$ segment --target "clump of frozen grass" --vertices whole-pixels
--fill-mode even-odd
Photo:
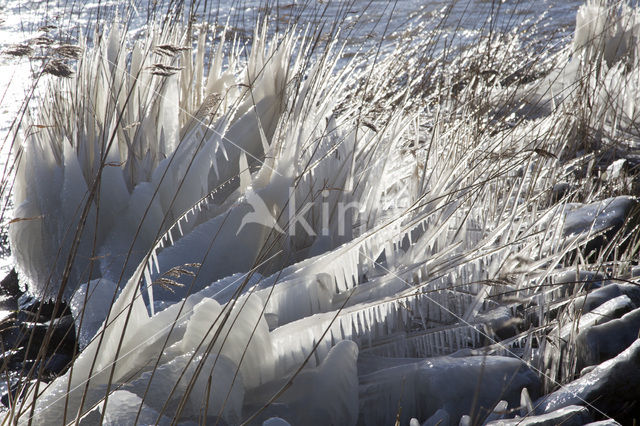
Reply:
[[[621,245],[634,232],[633,197],[618,197],[584,206],[568,202],[588,203],[604,198],[624,177],[620,173],[607,185],[593,184],[597,165],[613,147],[633,147],[637,94],[626,84],[639,74],[633,26],[620,25],[637,12],[622,6],[618,12],[591,3],[579,14],[579,29],[589,20],[607,16],[594,32],[578,29],[573,46],[536,63],[517,53],[520,41],[491,37],[453,57],[453,63],[467,64],[468,78],[446,72],[450,55],[425,58],[416,53],[433,44],[433,35],[386,56],[338,67],[340,46],[317,47],[314,38],[292,29],[267,41],[266,26],[258,26],[246,63],[235,49],[224,62],[222,44],[212,49],[208,78],[204,77],[206,26],[192,47],[188,33],[175,26],[134,45],[129,61],[119,30],[84,52],[75,77],[59,81],[33,121],[56,117],[25,141],[17,180],[18,217],[35,219],[14,222],[11,232],[21,271],[37,294],[69,299],[80,286],[76,325],[91,328],[71,369],[51,384],[26,388],[9,416],[22,419],[112,419],[121,421],[224,421],[230,423],[276,415],[295,422],[326,424],[366,421],[374,406],[389,422],[395,419],[398,403],[427,418],[439,407],[416,406],[415,395],[430,395],[426,378],[405,383],[400,372],[423,371],[420,363],[395,358],[436,356],[484,346],[497,335],[480,322],[514,308],[513,299],[538,314],[538,326],[548,324],[569,293],[582,291],[559,279],[564,267],[597,269],[612,259],[616,274],[626,273],[637,250],[637,243]],[[571,378],[572,367],[552,364],[557,350],[546,345],[542,327],[526,332],[527,322],[515,337],[486,350],[508,354],[521,344],[525,364],[550,373],[553,383]],[[483,382],[483,392],[516,401],[524,385],[534,395],[539,386],[530,370],[513,360],[491,359],[491,375],[516,374],[516,390],[497,380]],[[608,246],[587,263],[589,242],[617,228]],[[453,417],[483,412],[477,407],[444,403]],[[358,359],[368,372],[365,398],[358,394]],[[612,56],[609,40],[619,36],[629,44]],[[417,63],[434,60],[428,79],[417,70]],[[97,310],[82,309],[105,301],[110,307],[96,319]],[[471,362],[468,374],[476,378],[486,365]],[[33,168],[37,196],[25,191]],[[387,398],[386,390],[403,388],[398,401]],[[499,402],[490,397],[479,402],[486,411]],[[61,198],[45,189],[57,182]],[[564,193],[552,193],[556,185],[567,181]],[[170,274],[171,286],[156,285]],[[117,413],[113,405],[132,407]],[[62,212],[55,221],[48,211]]]
[[[285,40],[267,69],[264,62],[275,53],[267,49],[264,31],[257,30],[254,48],[266,56],[252,55],[244,72],[235,70],[235,56],[231,57],[226,71],[222,69],[222,52],[212,52],[215,58],[207,80],[202,74],[205,46],[199,45],[197,55],[176,52],[173,56],[154,58],[153,47],[180,42],[175,34],[151,35],[145,43],[136,43],[127,58],[122,30],[115,28],[97,47],[86,52],[81,60],[78,77],[68,82],[56,80],[50,91],[51,99],[43,100],[37,120],[41,132],[30,134],[18,153],[18,170],[42,169],[42,173],[19,175],[14,193],[18,217],[33,219],[12,223],[10,233],[21,274],[31,291],[43,297],[55,297],[60,289],[67,299],[79,283],[108,274],[115,282],[122,268],[133,269],[158,235],[194,203],[237,172],[237,161],[240,147],[256,159],[264,156],[258,128],[248,129],[237,147],[235,142],[222,142],[256,120],[263,120],[264,137],[271,137],[278,116],[288,70],[280,58],[289,57],[292,40]],[[189,178],[193,187],[179,192],[180,182]],[[62,221],[43,213],[48,211],[60,211]],[[50,194],[51,184],[61,187],[58,194]],[[207,31],[204,26],[199,43],[204,44]],[[195,155],[199,158],[192,167],[189,159]],[[181,59],[183,66],[170,65]],[[131,245],[130,261],[125,255]],[[225,151],[224,158],[214,153]],[[26,243],[31,239],[42,243]]]

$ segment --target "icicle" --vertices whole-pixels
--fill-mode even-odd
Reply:
[[[152,249],[151,254],[152,260],[150,268],[152,270],[154,265],[157,273],[160,274],[160,265],[158,261],[157,253],[156,249]]]
[[[247,159],[244,151],[241,151],[239,158],[240,182],[240,187],[239,189],[241,193],[245,193],[250,185],[251,183],[251,177],[250,172],[248,166]]]

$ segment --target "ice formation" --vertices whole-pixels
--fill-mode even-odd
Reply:
[[[620,134],[633,140],[640,91],[628,89],[638,81],[638,11],[625,6],[614,11],[591,1],[579,10],[574,43],[552,58],[566,65],[515,88],[476,79],[455,93],[420,92],[423,76],[407,71],[420,66],[415,52],[428,46],[428,40],[371,61],[357,57],[339,64],[341,46],[334,42],[317,52],[315,35],[296,28],[272,36],[266,23],[257,26],[246,62],[237,43],[208,45],[206,25],[196,35],[177,26],[162,32],[152,26],[144,38],[128,47],[125,32],[117,27],[85,50],[75,78],[56,83],[31,120],[43,130],[24,137],[15,189],[16,219],[10,226],[11,243],[24,283],[35,295],[70,300],[82,349],[67,373],[50,383],[22,389],[22,398],[8,415],[20,422],[102,421],[113,424],[191,422],[323,424],[392,423],[402,405],[401,420],[471,422],[471,416],[497,417],[501,406],[513,407],[541,393],[540,366],[550,364],[561,376],[567,367],[558,365],[565,344],[532,347],[537,331],[515,335],[493,346],[495,334],[513,321],[515,307],[501,295],[532,299],[529,313],[543,321],[569,305],[579,320],[555,327],[548,339],[565,342],[575,338],[576,326],[594,331],[635,320],[635,311],[609,326],[601,318],[637,308],[633,297],[622,290],[596,304],[597,293],[568,301],[586,272],[561,267],[597,237],[618,238],[629,225],[636,198],[619,195],[600,200],[596,189],[585,190],[581,204],[568,202],[581,188],[565,187],[569,194],[553,205],[552,187],[595,166],[586,141],[574,136],[586,128],[599,128],[602,144]],[[491,120],[466,120],[485,108],[499,116],[513,102],[546,106],[517,125],[492,128]],[[581,402],[560,390],[541,402],[541,414]],[[162,44],[181,47],[158,64],[153,59]],[[622,365],[637,353],[637,342],[608,364]],[[587,96],[593,115],[579,119],[570,111],[582,105]],[[575,391],[589,397],[589,377],[605,374],[598,366]],[[625,179],[622,163],[606,171],[613,183]],[[595,255],[605,260],[615,246],[605,244]],[[587,355],[591,338],[577,335]],[[437,109],[415,107],[415,98]],[[205,77],[205,50],[212,60]],[[484,355],[474,349],[487,345]]]

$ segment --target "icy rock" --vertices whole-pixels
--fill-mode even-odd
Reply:
[[[640,307],[640,287],[630,284],[609,283],[600,288],[596,289],[585,295],[577,297],[572,301],[568,308],[568,312],[573,317],[587,313],[591,311],[605,302],[621,295],[625,295],[629,297],[635,307]]]
[[[24,383],[20,383],[16,378],[11,382],[8,389],[3,386],[3,390],[6,390],[6,394],[5,392],[0,399],[0,401],[5,407],[10,408],[15,401],[19,400],[23,391]],[[36,384],[36,380],[28,380],[27,386],[33,386]],[[10,384],[8,383],[5,386]]]
[[[489,411],[501,400],[506,400],[510,406],[518,406],[522,387],[527,387],[534,396],[538,394],[539,382],[537,375],[530,370],[519,359],[499,356],[479,356],[462,358],[441,357],[418,361],[399,363],[388,368],[383,362],[385,368],[360,377],[360,424],[389,424],[394,422],[398,404],[402,405],[402,423],[407,423],[410,417],[426,419],[435,414],[439,408],[449,412],[451,423],[456,424],[463,415],[470,412],[476,399],[476,413],[483,409]]]
[[[192,418],[196,416],[206,406],[208,410],[206,414],[210,418],[214,418],[217,424],[219,416],[229,424],[238,424],[241,418],[241,412],[244,394],[241,374],[235,375],[239,368],[233,362],[226,360],[224,356],[209,355],[203,365],[202,372],[195,379],[189,402],[191,407]],[[195,376],[195,365],[191,364],[189,373]]]
[[[626,295],[622,295],[607,301],[590,312],[585,314],[574,320],[569,320],[566,324],[561,327],[557,326],[547,335],[555,343],[547,345],[544,354],[545,365],[553,372],[557,372],[562,374],[571,373],[565,369],[572,367],[565,362],[567,358],[566,349],[572,350],[577,334],[596,325],[601,324],[618,317],[628,312],[632,309],[633,305],[630,299]],[[574,356],[570,352],[569,356]],[[552,379],[556,378],[552,375]]]
[[[549,413],[564,407],[588,402],[609,416],[618,415],[625,412],[629,404],[640,399],[640,388],[638,384],[640,380],[640,339],[635,341],[632,345],[616,357],[601,364],[585,375],[564,386],[560,389],[539,399],[536,404],[538,413]]]
[[[632,309],[633,305],[629,297],[625,295],[621,295],[605,302],[592,311],[581,316],[577,319],[577,323],[570,322],[559,329],[559,337],[564,342],[568,342],[572,334],[576,332],[580,332],[596,325],[605,323],[610,320],[618,317]]]
[[[566,213],[564,225],[564,235],[568,236],[581,233],[597,233],[612,228],[619,228],[623,223],[630,210],[637,204],[637,200],[633,197],[625,196],[620,196],[603,200],[588,204],[570,211]]]
[[[91,426],[95,425],[100,424],[101,419],[101,415],[100,408],[96,406],[96,407],[81,417],[79,422],[80,426]]]
[[[637,339],[640,328],[640,308],[626,314],[620,318],[609,321],[603,324],[591,327],[579,333],[576,340],[577,352],[577,368],[581,369],[587,366],[594,365],[612,358],[619,354]]]
[[[564,426],[580,426],[590,421],[591,417],[587,408],[575,405],[571,405],[557,410],[550,413],[536,416],[531,416],[520,418],[499,420],[488,422],[487,425],[500,426],[513,426],[517,425],[526,426],[553,426],[561,424]]]
[[[222,327],[215,323],[223,307],[209,298],[196,304],[190,317],[182,316],[177,320],[179,305],[174,305],[150,318],[137,288],[138,277],[132,278],[112,308],[113,319],[105,331],[105,344],[98,348],[96,339],[76,358],[72,377],[69,372],[54,381],[37,399],[36,418],[40,421],[48,418],[52,423],[60,420],[65,410],[77,415],[91,365],[95,363],[83,410],[88,410],[103,397],[116,346],[121,342],[121,348],[113,375],[113,383],[143,398],[146,392],[145,404],[159,412],[167,405],[165,413],[168,417],[175,415],[177,406],[182,399],[186,399],[182,413],[184,419],[194,419],[201,415],[209,379],[212,378],[211,394],[208,403],[208,417],[219,416],[229,424],[240,423],[245,385],[252,380],[258,381],[271,377],[268,364],[263,369],[259,364],[264,363],[271,346],[268,340],[268,327],[262,319],[259,323],[261,305],[257,296],[241,297],[228,318],[229,322]],[[232,323],[235,331],[225,339],[219,339],[209,348],[213,351],[205,358],[203,348],[196,349],[202,341],[206,347],[211,338],[210,328],[219,329],[225,337]],[[126,315],[116,315],[127,311],[131,305],[130,326],[122,339],[121,332]],[[153,383],[149,383],[154,360],[162,354],[163,358],[153,374]],[[174,337],[169,338],[170,325],[177,321],[179,327]],[[69,393],[68,409],[59,395]],[[172,345],[162,352],[166,339]],[[244,349],[247,348],[245,357],[240,356]],[[186,392],[191,381],[191,392]],[[222,340],[227,342],[222,348]],[[236,364],[242,358],[241,365]]]
[[[409,426],[420,426],[420,422],[415,418],[411,418],[409,422]]]
[[[612,419],[607,419],[609,420],[604,420],[596,422],[592,422],[585,425],[586,426],[620,426],[620,423]]]
[[[530,397],[528,392],[526,388],[523,388],[521,394],[520,404],[521,410],[520,410],[522,418],[526,416],[533,411],[533,405]]]
[[[471,419],[469,415],[465,415],[461,417],[459,422],[459,426],[471,426],[472,424]]]
[[[589,373],[595,369],[596,367],[596,365],[592,365],[584,368],[580,371],[580,375],[581,377]]]
[[[242,360],[239,370],[244,385],[250,387],[256,386],[273,378],[273,372],[266,367],[272,363],[271,344],[269,338],[268,327],[261,313],[262,305],[256,294],[239,299],[233,307],[229,318],[222,326],[222,307],[214,300],[205,298],[195,306],[181,342],[167,351],[176,354],[186,353],[197,350],[202,350],[215,339],[216,333],[225,338],[218,338],[212,345],[211,352],[223,354],[231,360]],[[212,327],[212,320],[216,320],[216,326]]]
[[[79,349],[83,350],[97,333],[108,314],[116,289],[116,285],[112,281],[105,279],[97,279],[80,285],[74,294],[70,302],[70,307],[75,323]]]
[[[18,276],[15,269],[11,269],[11,270],[0,282],[0,294],[17,298],[21,296],[22,292],[19,285]]]
[[[262,246],[261,240],[272,230],[258,222],[253,222],[242,225],[242,221],[246,215],[251,213],[253,209],[246,200],[237,203],[226,213],[215,217],[197,226],[190,232],[158,254],[157,267],[151,277],[151,282],[163,277],[156,270],[167,272],[173,268],[188,264],[199,263],[198,272],[195,277],[189,275],[173,279],[183,286],[173,286],[170,291],[159,287],[153,291],[159,300],[178,301],[182,298],[207,288],[213,281],[217,281],[234,274],[245,272],[251,269]],[[211,242],[211,235],[216,235],[215,244]]]
[[[586,205],[575,209],[566,214],[564,226],[564,236],[577,242],[581,245],[580,249],[587,262],[595,262],[602,251],[615,236],[618,232],[623,231],[628,218],[638,203],[637,199],[633,197],[615,197]],[[623,241],[618,248],[620,252],[626,247],[627,243]],[[612,255],[607,257],[612,260]],[[576,255],[575,251],[572,256]]]

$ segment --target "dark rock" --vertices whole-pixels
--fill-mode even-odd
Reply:
[[[20,292],[16,275],[13,270],[0,284],[0,301],[3,309],[13,311],[0,321],[0,370],[6,374],[4,393],[0,399],[5,406],[24,388],[24,384],[38,376],[41,382],[49,382],[64,372],[70,364],[77,350],[74,321],[66,304],[61,302],[56,310],[54,301],[42,302],[28,294]],[[41,353],[45,338],[50,331],[51,335],[48,344]]]
[[[50,327],[53,328],[47,353],[51,353],[60,350],[66,351],[72,353],[75,346],[75,324],[72,315],[66,315],[66,316],[54,319],[45,323],[26,323],[26,334],[27,338],[29,333],[33,333],[33,339],[32,344],[39,348],[43,343]],[[56,349],[57,346],[61,349]]]
[[[27,293],[23,293],[23,294],[19,296],[18,301],[19,309],[22,310],[30,310],[39,303],[37,299],[31,295]]]
[[[53,327],[51,337],[47,348],[45,354],[50,355],[57,352],[69,354],[73,354],[76,348],[75,325],[71,315],[67,315],[44,323],[27,322],[21,323],[19,321],[14,323],[14,325],[5,329],[0,332],[0,338],[5,350],[11,349],[16,350],[28,347],[26,355],[26,359],[34,359],[37,357],[41,347],[44,343],[49,327]]]
[[[543,75],[530,69],[520,69],[508,75],[501,80],[501,85],[505,87],[515,84],[527,84],[535,81],[542,77]]]
[[[22,370],[22,365],[25,358],[25,348],[23,347],[13,350],[15,349],[5,351],[0,358],[0,371],[13,371],[13,372]]]
[[[422,426],[428,426],[449,425],[450,423],[450,415],[446,410],[442,409],[438,409],[437,411],[422,424]]]
[[[34,384],[35,384],[35,380],[29,382],[28,386],[21,386],[20,382],[16,381],[11,384],[9,392],[4,394],[0,397],[0,401],[4,406],[9,407],[9,395],[11,395],[11,400],[15,400],[21,390],[27,389]]]
[[[563,199],[569,192],[571,188],[570,184],[566,182],[561,182],[554,185],[551,192],[551,197],[552,203],[556,203]]]
[[[48,321],[54,318],[69,315],[70,311],[68,307],[65,303],[60,303],[56,313],[55,305],[55,301],[50,301],[42,302],[34,297],[24,292],[18,299],[18,303],[20,311],[18,315],[18,320],[25,322],[43,322]]]
[[[17,324],[15,320],[11,320],[6,322],[0,330],[0,344],[3,351],[8,351],[13,349],[17,349],[20,345],[23,339],[24,335],[20,328]]]
[[[69,365],[73,358],[69,355],[64,353],[55,353],[44,361],[44,374],[51,376],[56,377],[60,374],[65,371],[67,366]]]
[[[13,268],[0,282],[0,294],[17,298],[22,294],[19,286],[17,273]]]
[[[579,234],[587,232],[598,232],[613,229],[620,229],[624,223],[626,219],[638,205],[638,201],[633,197],[625,197],[621,196],[598,201],[578,207],[567,212],[565,216],[565,220],[563,230],[563,234],[567,236]]]
[[[15,399],[16,394],[18,389],[18,384],[14,384],[10,387],[9,391],[0,397],[0,402],[6,407],[10,407],[10,397],[11,395],[11,400]]]
[[[488,331],[493,333],[499,340],[505,340],[518,334],[522,330],[519,330],[518,326],[523,323],[521,318],[514,317],[513,312],[515,309],[505,306],[501,306],[499,307],[478,315],[476,319],[476,322],[484,324]]]

